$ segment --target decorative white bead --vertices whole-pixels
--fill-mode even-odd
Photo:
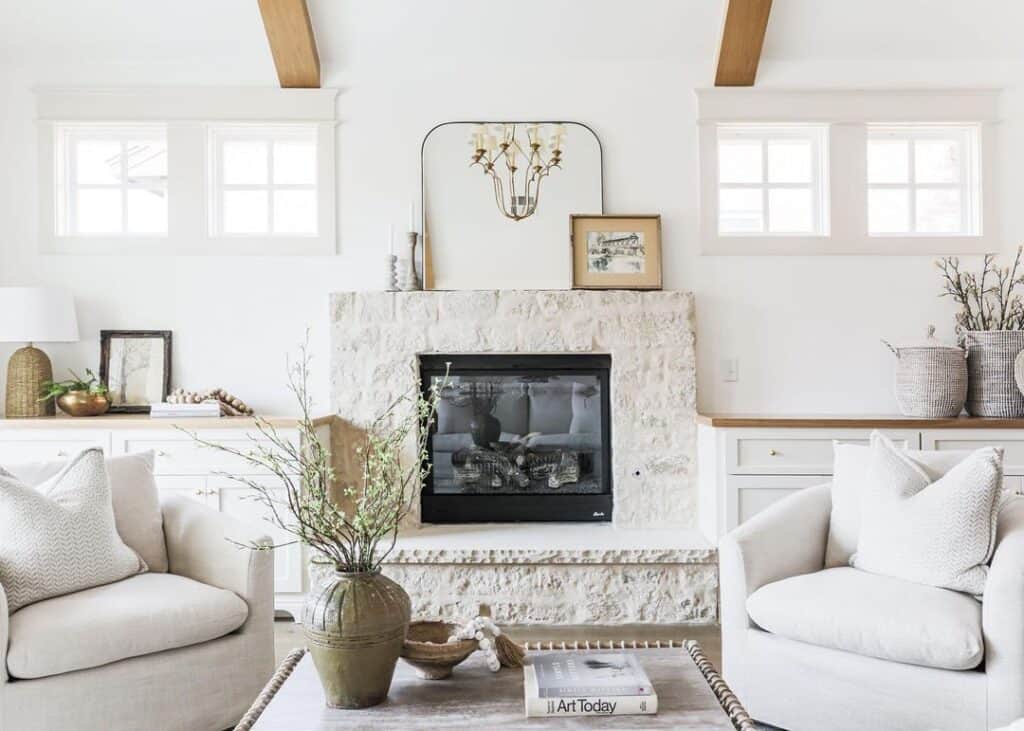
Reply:
[[[499,672],[501,664],[496,652],[494,638],[501,636],[501,631],[491,618],[483,616],[479,616],[469,621],[450,636],[448,642],[454,642],[469,639],[475,639],[478,643],[478,650],[484,653],[486,663],[491,672]]]

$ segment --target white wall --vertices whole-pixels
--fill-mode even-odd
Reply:
[[[266,80],[262,68],[250,76],[233,69],[190,66],[187,58],[172,66],[65,65],[0,70],[0,284],[59,282],[76,292],[84,341],[74,346],[49,346],[57,370],[97,364],[99,328],[165,328],[175,330],[175,382],[186,387],[225,386],[265,411],[290,412],[290,400],[282,393],[283,359],[309,326],[313,328],[318,397],[327,405],[327,294],[335,290],[376,288],[382,276],[382,231],[389,220],[401,230],[409,200],[418,197],[419,145],[424,133],[439,121],[464,118],[568,118],[589,123],[601,138],[605,151],[606,211],[663,213],[665,288],[695,290],[698,304],[699,403],[702,410],[760,412],[893,412],[897,408],[891,394],[892,358],[877,341],[917,337],[934,321],[943,336],[951,336],[952,304],[937,298],[940,283],[930,257],[703,257],[698,254],[695,104],[691,89],[709,83],[711,52],[699,62],[675,59],[568,59],[536,65],[502,66],[497,53],[481,65],[443,57],[386,62],[379,50],[361,61],[358,47],[348,50],[343,72],[327,72],[323,83],[341,88],[339,142],[340,255],[332,258],[89,257],[39,256],[35,249],[33,84],[253,83]],[[763,65],[759,84],[767,86],[825,86],[874,87],[979,85],[1004,86],[1002,225],[1006,252],[1024,239],[1024,222],[1019,212],[1024,186],[1014,163],[1024,159],[1024,64],[996,59],[891,63],[858,58],[814,62],[781,60]],[[722,358],[739,358],[739,382],[723,384],[717,370]],[[0,359],[12,349],[0,345]],[[500,82],[514,77],[511,90]]]

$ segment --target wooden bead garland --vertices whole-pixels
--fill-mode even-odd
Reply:
[[[219,401],[223,415],[230,416],[249,416],[254,413],[253,409],[239,399],[220,387],[205,391],[189,391],[183,388],[177,388],[167,396],[167,403],[194,404],[210,401]]]

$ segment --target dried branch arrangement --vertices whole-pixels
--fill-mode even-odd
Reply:
[[[959,258],[947,257],[935,262],[943,277],[943,291],[940,296],[952,297],[960,308],[956,315],[957,331],[1024,330],[1024,303],[1016,290],[1018,286],[1024,284],[1024,274],[1020,270],[1023,247],[1018,247],[1012,267],[999,267],[993,254],[985,255],[981,273],[961,272]]]
[[[189,433],[200,444],[242,458],[251,465],[274,475],[283,487],[269,487],[258,479],[224,473],[229,478],[251,489],[251,498],[267,508],[270,523],[293,536],[295,540],[272,546],[244,546],[267,550],[299,542],[311,547],[341,572],[369,572],[377,570],[395,545],[399,525],[409,513],[430,468],[427,447],[431,424],[435,420],[441,385],[433,386],[425,398],[416,387],[399,397],[373,422],[355,451],[362,466],[360,484],[342,488],[351,507],[347,510],[331,498],[334,476],[329,449],[318,441],[311,413],[312,401],[308,390],[310,357],[306,345],[301,348],[299,361],[289,368],[289,388],[300,404],[299,446],[280,436],[274,426],[257,415],[256,431],[247,450],[212,442]],[[403,463],[401,456],[408,442],[415,441],[416,453],[412,463]]]

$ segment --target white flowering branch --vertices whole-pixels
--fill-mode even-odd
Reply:
[[[360,483],[343,488],[353,507],[349,513],[335,501],[331,491],[335,480],[330,449],[319,441],[312,415],[312,400],[308,390],[310,357],[306,340],[296,364],[289,364],[288,387],[300,404],[299,444],[281,436],[268,420],[255,416],[256,434],[250,435],[248,449],[222,444],[186,432],[199,444],[243,459],[252,466],[277,478],[277,484],[255,477],[224,473],[220,474],[251,489],[251,499],[267,508],[267,521],[296,539],[270,546],[256,545],[244,547],[268,550],[300,542],[320,552],[339,572],[375,572],[394,547],[400,523],[413,507],[421,485],[430,470],[428,447],[430,428],[435,419],[440,390],[448,381],[430,386],[424,395],[416,387],[394,400],[368,429],[363,441],[355,450],[362,464]],[[414,439],[416,446],[415,462],[403,464],[401,457],[408,441]]]

